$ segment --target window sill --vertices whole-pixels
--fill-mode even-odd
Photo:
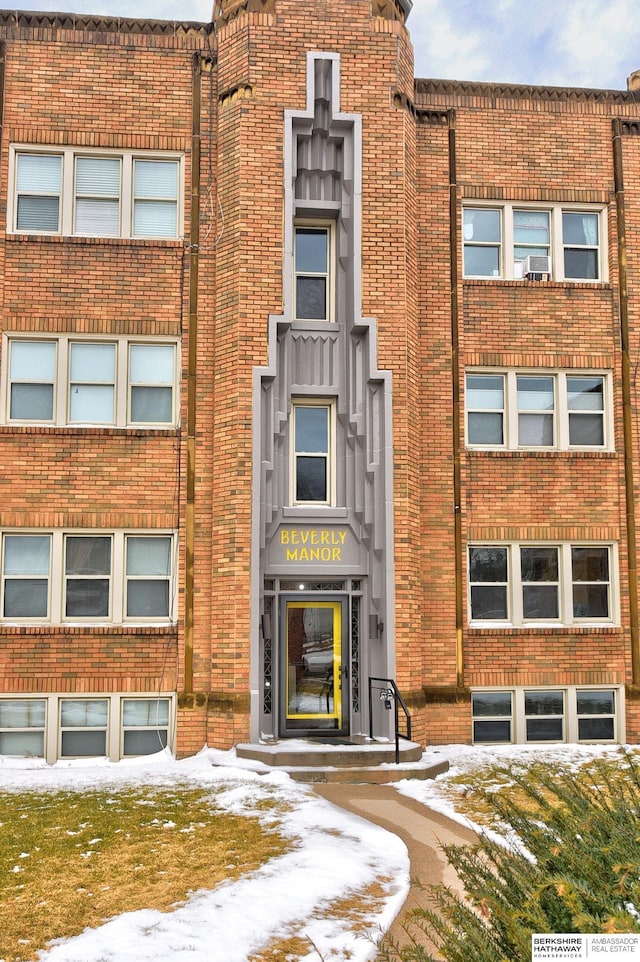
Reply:
[[[297,506],[283,507],[282,512],[283,518],[306,519],[312,519],[317,520],[333,518],[338,519],[344,519],[348,516],[346,507],[323,506],[303,505],[305,506]]]
[[[557,289],[578,288],[591,290],[595,289],[610,290],[612,286],[609,282],[598,280],[579,279],[571,280],[544,280],[510,279],[499,277],[462,277],[463,285],[474,286],[484,286],[488,284],[497,284],[502,286],[517,287],[527,289],[552,288]]]
[[[590,460],[597,459],[614,460],[618,458],[618,452],[609,449],[587,448],[572,448],[568,449],[552,448],[493,448],[465,447],[466,454],[473,457],[496,458],[556,458],[561,457],[571,459],[586,459]]]
[[[39,434],[49,436],[53,435],[68,436],[83,436],[106,437],[115,435],[121,437],[125,436],[136,437],[179,436],[180,429],[173,425],[166,427],[137,427],[84,425],[74,426],[65,426],[38,424],[22,424],[0,424],[0,434],[19,434],[30,435]]]
[[[621,626],[612,622],[581,623],[573,625],[530,623],[519,625],[507,624],[503,622],[471,622],[466,630],[478,637],[487,634],[495,635],[496,631],[503,635],[520,635],[524,632],[532,631],[539,635],[577,635],[587,632],[591,634],[595,633],[606,634],[622,634],[623,630]]]
[[[164,636],[169,634],[177,637],[177,631],[178,627],[176,622],[156,623],[130,623],[124,624],[86,623],[53,624],[38,622],[29,623],[21,622],[0,622],[0,634],[5,635],[85,635],[89,633],[96,635],[109,636],[145,635]]]
[[[5,236],[6,242],[20,244],[28,243],[49,244],[71,244],[83,246],[113,246],[120,247],[124,244],[142,247],[172,247],[180,249],[184,246],[184,239],[179,237],[173,238],[148,238],[104,236],[90,236],[28,233],[11,233],[7,232]]]

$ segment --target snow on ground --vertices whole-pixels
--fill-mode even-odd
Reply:
[[[215,804],[234,814],[256,814],[255,804],[276,794],[283,807],[259,814],[267,822],[277,818],[279,831],[300,841],[291,851],[234,882],[224,883],[212,891],[196,891],[185,904],[168,913],[149,909],[127,913],[71,939],[64,940],[38,955],[43,962],[220,962],[246,962],[252,953],[287,931],[289,925],[306,919],[302,933],[318,948],[305,957],[318,962],[319,957],[360,962],[375,957],[375,944],[364,932],[352,933],[346,921],[323,913],[321,907],[378,881],[381,867],[390,879],[381,911],[371,915],[366,928],[374,935],[389,927],[405,899],[409,884],[409,865],[406,847],[397,837],[372,824],[340,810],[316,795],[309,787],[292,781],[285,773],[258,774],[239,766],[225,766],[236,758],[232,754],[206,750],[194,758],[178,761],[163,753],[147,759],[114,763],[92,760],[61,762],[49,767],[40,761],[0,758],[0,790],[39,791],[110,789],[131,785],[216,787]]]
[[[175,786],[225,788],[216,795],[216,803],[232,814],[255,814],[255,803],[276,793],[285,810],[277,813],[280,831],[301,841],[289,853],[234,882],[224,883],[212,891],[200,891],[170,914],[149,910],[127,913],[40,953],[42,962],[242,962],[274,938],[285,934],[289,925],[306,919],[303,933],[317,948],[304,957],[311,962],[323,958],[364,962],[375,957],[375,947],[370,937],[350,931],[346,921],[323,914],[321,907],[379,880],[380,866],[391,880],[381,911],[369,917],[367,928],[373,934],[389,927],[408,893],[410,868],[406,848],[397,837],[324,801],[307,786],[298,784],[282,772],[264,772],[264,767],[238,760],[234,753],[206,749],[196,757],[176,762],[168,753],[116,763],[92,760],[60,762],[50,767],[41,761],[0,758],[0,790],[51,791],[125,787],[129,785]],[[617,752],[617,747],[560,745],[495,747],[445,746],[426,751],[425,762],[450,761],[450,773],[430,781],[404,780],[393,785],[402,794],[467,825],[475,826],[457,812],[444,790],[448,776],[469,773],[483,765],[523,766],[534,760],[550,762],[567,771],[591,759]],[[274,814],[261,814],[262,819],[274,819]]]

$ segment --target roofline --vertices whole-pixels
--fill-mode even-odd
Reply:
[[[415,78],[414,83],[414,90],[417,102],[421,95],[455,95],[469,97],[478,97],[508,99],[523,99],[548,101],[557,100],[604,101],[636,104],[640,98],[640,91],[616,89],[516,84],[505,83],[465,81],[425,78]]]

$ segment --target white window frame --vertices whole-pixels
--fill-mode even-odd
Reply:
[[[0,407],[3,423],[14,425],[60,426],[74,428],[92,426],[137,429],[170,430],[176,427],[179,419],[180,383],[180,345],[176,338],[112,337],[94,337],[71,334],[54,336],[26,333],[7,333],[3,334],[2,347],[2,376],[0,380]],[[71,420],[71,365],[72,347],[76,345],[113,345],[115,349],[114,402],[113,418],[109,421]],[[46,383],[37,380],[29,381],[11,380],[11,352],[13,343],[55,344],[55,373],[51,382],[53,393],[52,417],[48,419],[24,419],[11,417],[11,389],[13,383]],[[171,421],[132,421],[131,399],[133,389],[141,386],[153,388],[161,385],[154,381],[142,384],[133,382],[131,374],[130,357],[131,348],[136,346],[149,347],[173,347],[173,380],[171,384],[162,382],[164,387],[171,387]]]
[[[617,545],[612,542],[549,542],[541,540],[526,542],[470,542],[467,551],[467,590],[468,622],[470,627],[483,628],[496,628],[513,627],[529,629],[539,627],[587,627],[613,626],[619,624],[618,567]],[[557,548],[558,554],[558,578],[557,587],[558,617],[545,619],[525,618],[523,610],[523,584],[534,585],[556,584],[556,582],[523,582],[521,575],[521,548]],[[607,586],[609,611],[606,617],[581,617],[574,615],[572,553],[572,548],[592,548],[607,549],[609,581],[592,582]],[[506,550],[507,582],[471,581],[470,564],[471,552],[475,548],[500,548]],[[473,617],[472,596],[473,587],[506,585],[507,618],[501,619]]]
[[[467,448],[474,450],[510,450],[563,451],[577,450],[590,451],[614,451],[614,433],[611,372],[603,370],[586,370],[467,368],[465,372],[465,436]],[[518,377],[535,377],[552,377],[554,382],[554,411],[549,413],[553,415],[553,445],[520,445],[519,440]],[[602,412],[603,444],[572,444],[570,440],[570,414],[580,413],[569,408],[567,381],[572,378],[601,378],[603,382],[603,408]],[[485,409],[470,407],[466,378],[474,376],[502,377],[504,386],[504,407],[500,409]],[[470,441],[469,414],[484,412],[497,414],[501,409],[503,420],[503,444]]]
[[[307,397],[298,397],[291,400],[290,429],[290,504],[296,506],[335,506],[336,500],[336,400]],[[297,451],[295,442],[296,436],[296,417],[297,411],[302,408],[316,408],[325,410],[327,414],[328,451]],[[323,500],[309,500],[297,498],[297,457],[312,457],[324,460],[326,468],[326,490],[327,498]]]
[[[462,266],[463,276],[468,279],[499,280],[522,280],[522,260],[515,260],[515,247],[525,245],[514,241],[514,211],[543,211],[549,213],[550,220],[549,254],[551,266],[551,279],[559,282],[596,284],[608,282],[607,232],[607,209],[605,205],[553,204],[522,202],[504,203],[467,199],[462,206]],[[598,244],[593,246],[583,245],[587,249],[597,249],[598,278],[565,277],[564,258],[565,249],[579,246],[564,242],[562,213],[595,214],[598,219]],[[464,214],[465,210],[494,210],[499,212],[501,229],[499,242],[478,242],[474,244],[473,239],[465,236]],[[467,246],[499,246],[499,262],[498,275],[465,273],[465,250]]]
[[[11,234],[48,234],[64,236],[90,236],[126,239],[150,239],[158,241],[181,240],[184,234],[184,155],[175,152],[121,150],[106,149],[98,150],[70,147],[48,146],[36,146],[29,144],[12,144],[9,153],[9,188],[7,196],[7,232]],[[76,162],[77,157],[120,159],[119,230],[118,234],[97,232],[75,231],[76,211]],[[19,230],[17,224],[18,213],[17,158],[21,154],[56,156],[61,158],[62,166],[58,222],[57,230]],[[156,235],[147,233],[136,235],[134,231],[134,165],[136,160],[154,160],[175,163],[177,178],[176,215],[176,234],[170,236],[160,233]]]
[[[161,529],[127,530],[112,531],[79,529],[57,529],[49,530],[26,528],[4,530],[0,533],[3,558],[5,538],[16,535],[27,536],[50,536],[50,569],[48,583],[48,604],[46,617],[4,617],[4,589],[5,581],[3,560],[0,584],[0,624],[75,624],[84,625],[107,624],[145,625],[149,624],[170,625],[176,622],[176,584],[177,540],[175,532]],[[109,574],[109,611],[107,616],[66,616],[66,541],[68,537],[109,538],[111,542],[111,562]],[[153,580],[168,580],[168,615],[127,616],[127,591],[129,580],[126,567],[127,541],[130,537],[139,538],[170,539],[169,574],[165,577],[153,576]],[[102,580],[103,576],[95,575]]]
[[[114,762],[126,757],[142,757],[124,753],[124,702],[129,701],[166,701],[168,705],[168,726],[161,726],[161,730],[167,734],[167,747],[170,752],[174,752],[176,733],[176,693],[161,691],[155,692],[134,693],[114,692],[97,692],[93,694],[62,692],[48,694],[36,693],[8,693],[0,695],[0,702],[45,702],[45,726],[34,726],[30,728],[2,728],[2,732],[34,731],[43,734],[43,751],[41,757],[49,764],[53,764],[62,757],[62,736],[61,713],[63,701],[107,701],[106,752],[104,756],[80,756],[64,755],[66,759],[77,757],[105,757]],[[26,757],[5,755],[0,757]],[[75,730],[91,730],[79,727]]]
[[[519,686],[512,688],[491,688],[471,687],[471,743],[478,745],[523,744],[548,745],[572,743],[591,744],[616,744],[625,743],[624,687],[616,684],[601,684],[599,685],[567,685]],[[562,692],[564,701],[563,715],[538,716],[526,714],[525,702],[527,694],[548,693]],[[473,709],[473,695],[494,694],[507,695],[511,696],[511,715],[475,715]],[[614,693],[614,710],[612,714],[579,714],[577,703],[579,694],[589,692]],[[528,739],[527,734],[527,718],[544,718],[542,717],[562,718],[562,726],[563,738],[554,740],[548,739]],[[613,718],[613,738],[579,738],[579,728],[580,718]],[[510,721],[511,738],[507,740],[476,739],[476,722],[491,722],[496,721]]]
[[[293,231],[293,294],[294,316],[295,320],[302,324],[325,323],[331,323],[335,321],[336,247],[336,225],[334,220],[314,220],[295,219]],[[318,272],[298,270],[296,259],[297,241],[297,234],[298,230],[311,230],[325,233],[327,238],[327,272]],[[297,300],[298,276],[323,278],[325,282],[325,316],[318,318],[302,318],[298,317]]]

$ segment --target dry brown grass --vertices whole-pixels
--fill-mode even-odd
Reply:
[[[235,879],[288,850],[292,842],[263,827],[257,819],[232,815],[217,810],[213,791],[186,788],[163,790],[145,787],[114,792],[35,794],[0,793],[0,958],[8,962],[31,962],[51,939],[70,937],[121,913],[146,908],[168,911],[185,900],[189,892],[204,888],[211,889],[224,879]]]

